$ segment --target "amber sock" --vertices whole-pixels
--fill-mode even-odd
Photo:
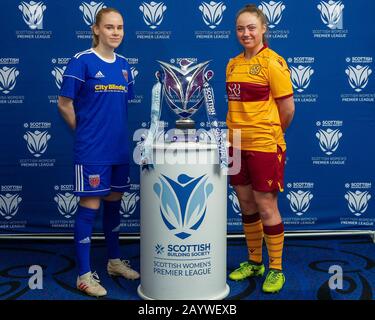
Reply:
[[[282,254],[284,242],[284,226],[282,222],[281,223],[273,226],[263,226],[265,242],[267,247],[269,258],[269,268],[272,269],[282,270]]]
[[[263,233],[263,226],[260,217],[259,212],[251,215],[242,215],[243,225],[248,250],[249,260],[258,264],[262,263],[262,255]]]

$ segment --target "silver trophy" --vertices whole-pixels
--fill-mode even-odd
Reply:
[[[159,75],[160,75],[163,88],[163,94],[170,108],[179,118],[176,122],[176,129],[184,130],[195,129],[195,121],[190,118],[198,111],[204,100],[203,88],[205,83],[209,81],[213,76],[213,70],[206,70],[210,61],[208,61],[196,64],[187,59],[181,59],[179,62],[179,67],[165,62],[159,61],[162,71]]]
[[[169,107],[178,117],[175,128],[172,135],[167,138],[172,142],[198,142],[199,138],[196,134],[195,121],[190,118],[198,111],[202,104],[205,105],[208,123],[213,131],[215,141],[223,155],[223,145],[222,134],[218,124],[217,117],[214,105],[214,94],[209,82],[212,78],[214,74],[212,70],[207,70],[209,60],[198,64],[188,59],[181,59],[178,63],[179,66],[160,61],[161,70],[155,73],[157,80],[152,89],[151,110],[151,121],[147,136],[141,143],[141,163],[152,163],[152,146],[155,139],[159,134],[159,128],[161,112],[163,101],[165,99]]]

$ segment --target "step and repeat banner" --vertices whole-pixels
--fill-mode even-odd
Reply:
[[[2,0],[1,7],[2,44],[0,48],[0,234],[34,233],[72,233],[78,200],[73,194],[73,176],[72,153],[74,135],[61,118],[57,109],[57,99],[63,73],[69,60],[74,54],[91,47],[91,26],[97,11],[104,7],[115,7],[123,14],[125,23],[125,39],[118,52],[128,58],[135,81],[135,97],[129,105],[130,140],[136,158],[139,152],[138,143],[150,123],[151,90],[156,81],[155,72],[161,69],[159,61],[180,67],[185,63],[194,64],[209,61],[210,84],[213,88],[219,125],[224,130],[227,107],[227,99],[225,89],[225,68],[229,59],[242,51],[236,40],[234,15],[248,2],[239,0],[223,1],[174,0],[156,1],[120,0],[91,1],[71,0],[16,1]],[[370,0],[310,1],[285,0],[281,1],[255,1],[269,20],[269,46],[285,58],[289,65],[295,94],[296,111],[294,120],[286,135],[288,144],[285,189],[279,196],[280,209],[287,231],[320,230],[375,230],[374,168],[375,144],[372,138],[375,130],[375,76],[374,72],[375,26],[374,20],[375,2]],[[139,233],[140,207],[139,165],[132,161],[128,189],[121,202],[122,233]],[[228,233],[242,232],[239,203],[233,188],[228,187]],[[205,109],[201,107],[193,117],[199,129],[209,130]],[[166,122],[166,129],[174,127],[175,115]],[[96,231],[101,231],[101,216],[97,217]],[[163,113],[169,112],[164,100]]]

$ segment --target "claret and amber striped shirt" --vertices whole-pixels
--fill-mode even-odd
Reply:
[[[278,144],[284,152],[286,145],[282,130],[277,106],[275,100],[288,97],[293,95],[293,90],[288,67],[284,59],[265,45],[255,56],[250,59],[245,59],[244,54],[242,53],[229,61],[226,71],[226,87],[228,98],[228,112],[226,120],[229,131],[229,139],[234,147],[240,147],[233,144],[233,129],[241,129],[241,144],[240,149],[267,152],[276,152]]]

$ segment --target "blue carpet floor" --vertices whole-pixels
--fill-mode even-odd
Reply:
[[[324,237],[320,238],[286,238],[284,254],[284,271],[286,278],[286,283],[283,290],[277,294],[264,294],[261,289],[263,278],[249,279],[239,282],[227,281],[231,291],[226,300],[373,300],[375,284],[375,246],[370,237]],[[76,274],[76,268],[72,241],[62,241],[0,240],[0,300],[96,300],[81,293],[75,288]],[[108,292],[107,296],[101,300],[141,300],[136,293],[140,280],[132,281],[111,277],[105,272],[106,262],[106,249],[103,241],[94,240],[92,244],[92,268],[98,272],[101,282]],[[228,273],[236,267],[247,258],[245,239],[228,240]],[[139,270],[139,241],[122,240],[121,245],[121,250],[126,258],[130,260],[134,268]],[[28,283],[31,275],[28,273],[30,265],[41,265],[44,271],[43,289],[30,290]],[[339,265],[343,270],[343,288],[331,290],[328,285],[331,275],[328,271],[332,265]],[[268,256],[264,247],[265,262]]]

